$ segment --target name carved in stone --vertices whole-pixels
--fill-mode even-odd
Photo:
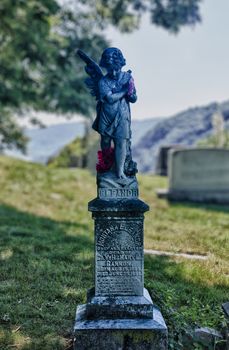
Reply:
[[[128,188],[110,188],[112,189],[106,188],[99,188],[98,191],[98,197],[101,198],[138,198],[138,189],[136,188],[132,189]]]
[[[143,286],[143,234],[142,219],[126,222],[125,223],[115,220],[111,220],[109,228],[105,228],[102,220],[96,224],[96,295],[141,295]]]

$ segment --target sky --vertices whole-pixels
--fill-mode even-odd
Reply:
[[[131,69],[134,77],[138,95],[138,102],[131,106],[133,119],[144,119],[158,117],[167,117],[190,107],[205,105],[215,101],[221,102],[229,99],[229,0],[204,0],[201,6],[202,22],[193,28],[188,27],[182,28],[178,35],[171,34],[151,24],[147,16],[143,18],[140,29],[130,34],[121,34],[113,28],[106,32],[112,46],[118,47],[122,50],[127,62],[125,69]],[[40,119],[48,125],[67,121],[63,118],[57,118],[53,115],[42,114]]]
[[[108,37],[112,39],[112,46],[118,47],[122,50],[127,62],[126,68],[131,69],[134,77],[139,98],[137,102],[132,108],[132,118],[142,119],[172,115],[187,108],[210,103],[214,101],[220,102],[229,99],[229,0],[204,0],[201,6],[202,23],[192,28],[182,28],[178,35],[169,34],[164,30],[152,25],[146,16],[142,22],[140,30],[130,34],[121,34],[114,30],[110,31]]]

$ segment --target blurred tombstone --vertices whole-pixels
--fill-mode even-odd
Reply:
[[[180,145],[169,145],[167,146],[162,146],[160,147],[157,159],[156,166],[156,174],[160,176],[167,176],[168,174],[168,157],[169,151],[176,149],[182,149],[184,148]]]
[[[158,190],[157,193],[160,198],[165,197],[173,201],[187,201],[207,203],[212,203],[229,204],[229,150],[220,148],[192,148],[194,149],[176,150],[171,151],[169,155],[169,190]]]

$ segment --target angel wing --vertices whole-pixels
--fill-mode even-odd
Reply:
[[[99,100],[99,94],[98,83],[99,81],[103,76],[102,70],[100,69],[99,65],[88,56],[81,50],[77,50],[77,53],[82,60],[86,63],[85,69],[86,73],[91,77],[86,79],[85,78],[85,83],[88,88],[90,91],[91,95],[96,97],[96,100]]]

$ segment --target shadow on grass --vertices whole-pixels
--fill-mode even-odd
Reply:
[[[221,329],[224,318],[221,307],[222,303],[228,300],[229,296],[229,288],[228,284],[222,284],[212,281],[207,282],[205,277],[206,271],[204,267],[205,262],[201,263],[184,260],[177,262],[169,257],[163,256],[147,256],[145,258],[145,285],[149,290],[154,303],[159,306],[164,317],[169,330],[169,337],[170,345],[169,349],[187,349],[179,346],[184,340],[186,334],[197,326],[206,326]],[[194,347],[188,347],[188,349],[195,349],[195,344]]]
[[[93,262],[94,258],[92,226],[75,222],[57,221],[23,212],[9,206],[1,205],[0,210],[0,261],[1,265],[0,282],[0,349],[4,350],[12,348],[23,350],[70,350],[72,346],[72,336],[71,331],[75,316],[75,310],[77,305],[85,302],[86,290],[93,285]],[[145,256],[145,284],[152,294],[153,300],[161,309],[169,327],[171,348],[179,349],[178,344],[179,338],[188,324],[195,324],[206,325],[215,327],[220,326],[221,318],[221,304],[229,294],[228,288],[224,285],[205,285],[201,281],[201,276],[204,272],[197,266],[194,272],[197,276],[191,281],[187,267],[190,262],[178,262],[168,257],[159,257]]]
[[[70,349],[71,335],[71,328],[74,320],[76,305],[85,301],[86,289],[93,285],[93,235],[91,227],[86,224],[64,221],[57,221],[23,212],[9,206],[0,205],[0,262],[1,266],[0,279],[0,350],[13,348],[24,350],[35,349],[49,350]]]

